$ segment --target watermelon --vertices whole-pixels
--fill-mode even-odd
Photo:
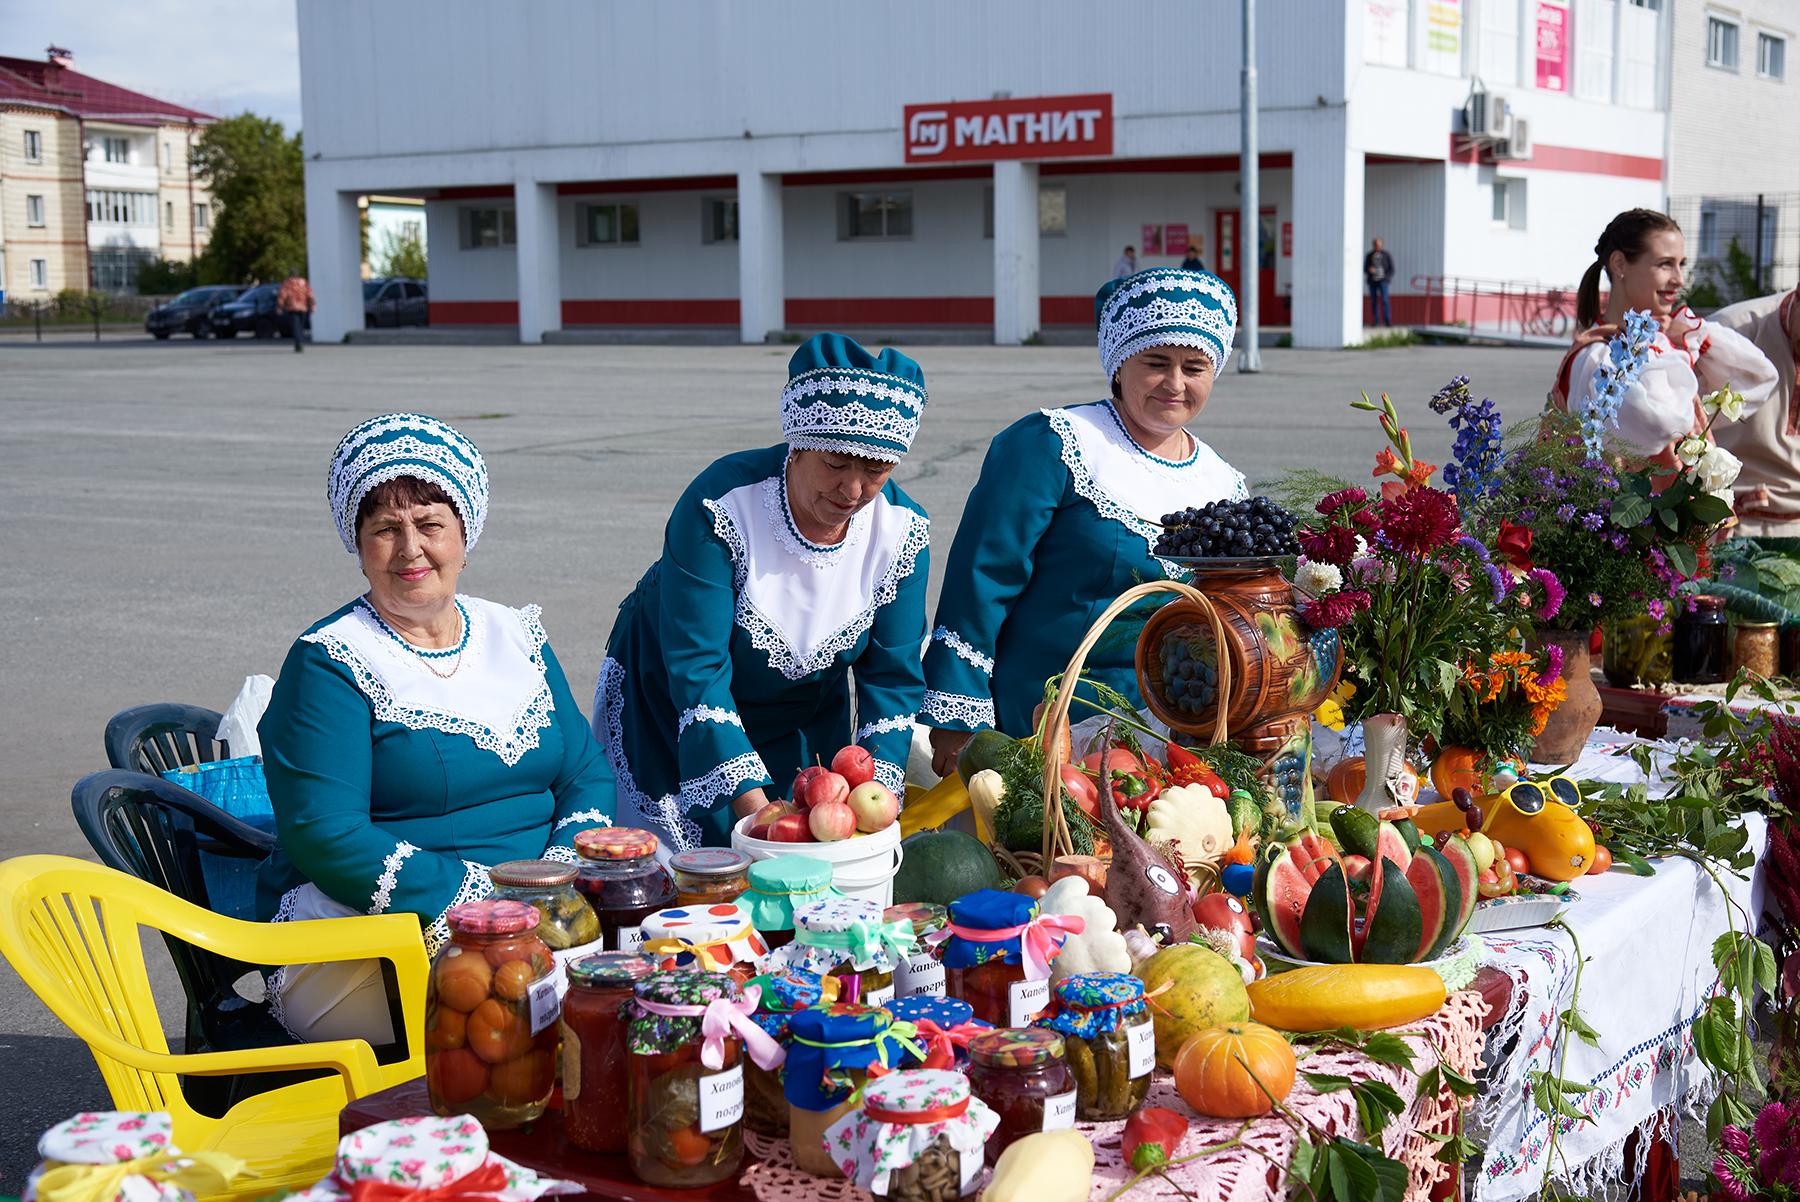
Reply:
[[[1323,963],[1347,963],[1352,961],[1352,918],[1349,887],[1350,883],[1340,864],[1333,864],[1315,884],[1305,901],[1299,924],[1300,943],[1305,959]]]
[[[903,859],[893,881],[893,902],[927,902],[943,905],[968,893],[998,887],[1001,880],[998,865],[984,844],[966,833],[948,829],[928,829],[914,834],[902,841]]]
[[[997,730],[985,729],[975,733],[958,756],[957,773],[966,785],[979,771],[995,768],[1009,754],[1017,741]]]
[[[1437,849],[1451,867],[1461,890],[1460,909],[1449,936],[1442,944],[1446,947],[1467,928],[1480,898],[1477,887],[1479,873],[1473,854],[1469,849],[1466,840],[1447,834],[1439,840]]]
[[[1427,843],[1416,852],[1407,867],[1406,875],[1418,901],[1421,918],[1421,938],[1417,952],[1412,958],[1416,963],[1433,959],[1452,941],[1456,932],[1455,924],[1460,916],[1462,891],[1460,881],[1448,860]]]
[[[1421,942],[1422,918],[1418,900],[1400,863],[1385,854],[1375,862],[1360,929],[1352,937],[1357,962],[1399,964],[1413,962]]]
[[[1409,855],[1416,855],[1421,843],[1421,835],[1415,823],[1409,818],[1401,818],[1392,823],[1404,841],[1408,849]]]
[[[1340,859],[1340,852],[1329,840],[1315,833],[1307,832],[1290,841],[1288,847],[1293,854],[1298,868],[1309,884],[1315,883],[1330,865]]]
[[[1260,858],[1250,898],[1263,930],[1290,956],[1301,956],[1300,919],[1313,882],[1307,878],[1293,847],[1275,845]]]

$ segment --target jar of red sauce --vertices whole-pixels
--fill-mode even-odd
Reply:
[[[1077,916],[1040,916],[1036,898],[998,890],[979,890],[949,903],[947,937],[943,939],[947,995],[970,1003],[975,1017],[998,1027],[1025,1027],[1035,1021],[1050,1004],[1049,966],[1069,933],[1080,933],[1086,924]]]
[[[632,998],[634,986],[655,971],[652,959],[634,952],[595,952],[567,964],[569,987],[562,1007],[562,1076],[565,1133],[570,1144],[588,1151],[623,1155],[627,1146],[626,1026],[620,1008]]]
[[[1077,1092],[1075,1080],[1066,1062],[1064,1040],[1058,1033],[1044,1028],[999,1029],[975,1036],[968,1044],[969,1077],[973,1093],[999,1116],[999,1125],[986,1143],[986,1160],[991,1166],[1008,1145],[1037,1132],[1072,1128],[1076,1122]]]

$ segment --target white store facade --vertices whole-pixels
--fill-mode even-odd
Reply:
[[[1046,326],[1091,324],[1091,297],[1128,243],[1142,266],[1177,263],[1189,243],[1240,292],[1237,4],[999,0],[979,6],[932,0],[894,10],[802,0],[760,6],[696,0],[646,5],[594,5],[573,0],[351,0],[299,6],[310,262],[321,341],[360,327],[358,197],[371,193],[419,196],[427,207],[432,323],[515,325],[526,343],[567,328],[614,325],[730,327],[746,342],[827,327],[991,326],[996,343],[1019,343]],[[1289,325],[1300,347],[1358,342],[1366,314],[1361,265],[1371,237],[1381,236],[1396,260],[1395,319],[1440,320],[1431,282],[1453,276],[1558,286],[1577,280],[1612,214],[1664,196],[1666,0],[1261,0],[1259,21],[1261,254],[1254,270],[1265,325]],[[1463,109],[1475,89],[1486,93],[1490,137],[1469,139]]]

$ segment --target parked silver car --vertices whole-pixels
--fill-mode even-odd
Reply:
[[[402,278],[374,278],[362,282],[366,328],[429,325],[427,286],[424,281]]]

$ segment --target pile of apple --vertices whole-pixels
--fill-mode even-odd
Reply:
[[[790,801],[771,802],[755,813],[746,832],[751,836],[771,841],[796,843],[844,841],[861,833],[876,833],[896,823],[900,804],[892,792],[875,779],[875,760],[869,751],[853,744],[837,751],[829,768],[817,764],[802,769],[793,782]]]

